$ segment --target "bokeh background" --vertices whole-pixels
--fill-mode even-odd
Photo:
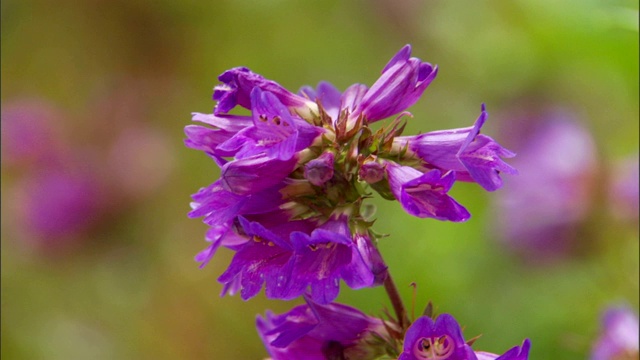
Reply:
[[[262,294],[246,303],[237,297],[220,298],[221,285],[215,280],[232,259],[230,251],[221,251],[204,270],[192,259],[204,246],[205,224],[187,217],[191,193],[217,179],[218,169],[208,157],[181,145],[191,112],[211,113],[214,103],[210,97],[220,72],[242,64],[292,90],[327,79],[342,90],[354,82],[372,85],[389,58],[407,42],[413,45],[413,55],[440,66],[439,75],[414,107],[406,134],[472,125],[484,101],[491,116],[483,131],[520,155],[509,162],[521,169],[520,176],[507,179],[505,188],[490,194],[474,184],[458,183],[451,193],[473,213],[470,222],[457,224],[412,218],[396,203],[377,200],[377,231],[390,234],[379,243],[406,303],[418,315],[430,299],[438,312],[452,313],[464,327],[467,339],[482,333],[474,348],[500,353],[529,336],[533,344],[531,359],[586,359],[600,331],[600,314],[610,305],[623,304],[638,312],[638,2],[622,0],[343,1],[147,1],[143,0],[1,1],[2,199],[2,359],[260,359],[267,356],[254,328],[255,315],[270,309],[281,314],[300,302],[267,301]],[[355,291],[343,286],[339,300],[377,316],[388,303],[382,288]]]

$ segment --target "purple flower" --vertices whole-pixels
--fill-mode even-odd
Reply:
[[[437,74],[437,67],[411,56],[411,45],[405,45],[388,63],[382,71],[382,75],[366,92],[358,103],[354,110],[353,117],[362,116],[370,123],[389,117],[402,111],[415,104],[429,84],[434,80]]]
[[[477,355],[477,360],[527,360],[529,355],[530,347],[530,339],[525,339],[521,346],[516,346],[507,351],[503,355],[499,355],[485,352],[481,351],[479,352],[475,352],[476,357]]]
[[[33,174],[29,174],[20,180],[15,191],[15,213],[21,226],[35,244],[50,249],[54,248],[71,239],[87,231],[100,220],[106,209],[107,204],[104,189],[96,174],[82,169],[75,169],[41,168]]]
[[[234,155],[237,158],[245,158],[260,154],[283,161],[291,159],[295,153],[309,147],[313,142],[315,138],[323,132],[322,128],[314,126],[299,118],[290,114],[288,108],[283,105],[273,93],[262,91],[259,87],[255,87],[251,93],[252,125],[243,129],[218,147],[222,150],[238,150]]]
[[[226,284],[238,278],[240,282],[241,296],[246,300],[256,295],[264,284],[268,298],[291,299],[307,293],[314,302],[325,304],[332,301],[338,296],[340,279],[344,280],[349,287],[356,288],[370,286],[374,280],[374,275],[351,238],[349,232],[347,215],[339,215],[318,227],[317,222],[310,220],[291,221],[287,212],[275,212],[254,218],[255,222],[240,218],[243,231],[248,240],[239,247],[229,267],[218,279],[222,283]]]
[[[470,346],[465,343],[460,327],[454,318],[448,314],[442,314],[434,321],[429,317],[424,316],[417,319],[410,327],[405,335],[403,350],[398,360],[420,360],[429,358],[443,360],[475,360],[476,358]]]
[[[300,286],[297,291],[300,295],[309,286],[311,299],[317,303],[326,304],[334,300],[338,295],[340,278],[350,287],[356,289],[373,285],[374,275],[371,269],[365,261],[351,238],[347,214],[341,214],[332,218],[309,235],[302,232],[295,232],[291,234],[291,239],[295,252],[293,271],[291,275],[292,283]]]
[[[405,335],[403,350],[398,360],[420,360],[427,359],[450,360],[483,360],[488,359],[511,360],[524,360],[528,359],[530,344],[528,339],[524,341],[521,347],[514,347],[501,356],[483,352],[474,352],[471,348],[465,341],[460,327],[454,318],[448,314],[440,314],[435,321],[428,317],[424,316],[419,318],[410,326]]]
[[[256,214],[269,212],[278,208],[283,202],[280,191],[286,184],[280,184],[246,196],[235,194],[225,189],[220,179],[209,186],[201,189],[191,197],[195,201],[191,204],[193,209],[189,214],[190,217],[196,217],[205,216],[204,222],[213,226],[226,224],[236,217],[242,214]]]
[[[306,305],[297,306],[285,314],[275,315],[268,310],[265,317],[257,316],[256,323],[258,332],[273,360],[286,360],[290,359],[309,360],[324,360],[328,358],[370,359],[374,359],[383,353],[384,339],[388,337],[387,329],[382,320],[369,317],[358,310],[345,305],[335,303],[321,305],[308,301]]]
[[[354,241],[363,260],[374,276],[373,284],[378,285],[382,285],[387,276],[387,266],[384,262],[381,255],[376,246],[373,242],[372,237],[366,230],[356,229],[356,233],[354,236]]]
[[[630,309],[626,307],[614,307],[608,309],[604,314],[602,318],[602,328],[600,336],[593,347],[590,359],[594,360],[637,359],[639,354],[639,323],[637,315]]]
[[[341,102],[342,94],[331,84],[325,81],[321,81],[317,86],[317,90],[309,86],[304,86],[300,89],[299,94],[309,99],[320,102],[325,112],[333,119],[337,119],[341,110]]]
[[[251,126],[252,122],[251,118],[246,116],[228,115],[220,115],[193,113],[193,121],[201,122],[214,127],[212,128],[196,125],[190,125],[185,127],[185,133],[188,137],[185,141],[185,145],[190,148],[203,151],[210,156],[215,157],[227,157],[234,156],[238,149],[223,150],[218,147],[244,128]]]
[[[264,284],[268,298],[289,300],[307,293],[314,302],[325,304],[331,302],[338,296],[340,278],[351,288],[359,288],[372,285],[374,278],[369,263],[365,262],[356,245],[350,238],[346,215],[336,217],[318,227],[317,222],[310,219],[304,220],[290,220],[291,215],[284,210],[255,216],[239,217],[244,242],[238,241],[237,236],[231,237],[230,241],[237,251],[229,267],[217,280],[224,284],[239,281],[242,298],[246,300],[256,295]],[[222,226],[211,237],[218,236],[210,251],[214,252],[229,231]],[[201,260],[210,258],[209,253],[202,253]]]
[[[492,191],[496,190],[502,186],[502,181],[499,175],[501,171],[510,174],[517,174],[516,169],[505,163],[500,157],[510,158],[516,155],[502,147],[490,137],[480,134],[480,130],[488,116],[483,104],[481,114],[472,127],[438,131],[412,136],[395,137],[393,145],[395,151],[400,153],[403,149],[407,149],[407,156],[416,156],[425,162],[428,167],[437,168],[445,171],[452,170],[456,172],[456,179],[463,181],[475,181],[487,190]]]
[[[217,280],[224,284],[237,280],[240,284],[241,297],[246,300],[256,295],[261,289],[264,283],[266,291],[266,296],[270,298],[287,299],[292,299],[300,295],[304,291],[298,283],[291,284],[289,277],[292,271],[294,250],[286,234],[299,230],[310,231],[316,225],[310,221],[289,221],[286,214],[279,212],[267,217],[262,217],[260,222],[240,218],[243,234],[249,239],[236,252],[227,270]]]
[[[218,102],[214,110],[215,115],[226,113],[237,105],[251,109],[251,93],[253,89],[257,87],[264,91],[272,93],[287,107],[315,107],[314,103],[303,97],[290,92],[277,83],[252,72],[247,67],[237,67],[224,72],[218,78],[223,84],[216,86],[214,89],[213,99]]]
[[[297,162],[297,158],[292,158],[288,160],[280,160],[267,157],[263,155],[254,155],[256,156],[236,160],[226,163],[221,169],[221,181],[225,189],[235,194],[242,195],[248,195],[253,194],[271,187],[280,183],[296,168]]]
[[[50,105],[40,100],[23,99],[3,102],[1,115],[2,161],[2,166],[24,163],[45,162],[56,156],[62,149],[60,141],[59,125],[62,116],[59,111]]]
[[[197,193],[193,195],[194,202],[191,204],[193,209],[189,214],[190,217],[199,217],[204,216],[204,222],[211,226],[206,235],[206,240],[212,244],[196,256],[196,260],[202,263],[201,267],[206,265],[221,245],[237,251],[238,246],[248,241],[248,238],[233,231],[233,220],[241,215],[248,216],[248,215],[268,213],[276,210],[283,203],[280,191],[285,184],[280,184],[251,195],[244,196],[238,195],[224,189],[219,179],[210,186],[203,188]]]
[[[386,161],[386,170],[390,188],[393,194],[407,212],[414,216],[423,218],[427,217],[441,220],[458,221],[465,221],[469,219],[470,215],[468,211],[447,194],[455,180],[455,176],[453,172],[449,172],[445,174],[436,169],[423,173],[411,167],[399,165],[390,161]]]

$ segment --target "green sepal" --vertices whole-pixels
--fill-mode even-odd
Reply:
[[[374,190],[379,194],[385,199],[390,200],[397,200],[391,191],[391,190],[387,181],[382,180],[372,184],[369,184],[373,190]]]

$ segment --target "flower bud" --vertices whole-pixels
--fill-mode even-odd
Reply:
[[[360,168],[358,174],[360,180],[364,181],[370,184],[376,183],[383,179],[385,174],[383,165],[374,161],[364,162]]]
[[[334,154],[331,152],[325,152],[317,158],[308,162],[304,168],[304,175],[307,180],[312,184],[317,186],[321,186],[332,178],[334,173],[334,167],[333,169],[334,159]]]

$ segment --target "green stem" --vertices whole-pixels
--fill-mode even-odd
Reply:
[[[385,289],[390,300],[397,318],[399,326],[404,330],[409,326],[410,321],[403,303],[397,288],[387,268],[384,283]]]

